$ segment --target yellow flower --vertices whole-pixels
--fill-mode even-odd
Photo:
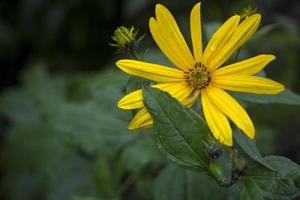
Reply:
[[[130,75],[145,78],[159,83],[153,86],[154,87],[167,92],[187,106],[191,106],[197,98],[194,97],[200,95],[205,118],[210,129],[216,139],[225,145],[232,146],[232,130],[229,123],[228,118],[234,123],[246,134],[253,139],[255,135],[255,130],[252,122],[247,113],[237,101],[228,93],[225,90],[254,93],[259,94],[276,94],[284,90],[284,86],[279,83],[263,77],[253,76],[262,69],[270,62],[275,59],[275,56],[265,54],[256,56],[243,61],[221,67],[228,58],[247,41],[256,31],[260,23],[261,16],[258,14],[254,14],[241,21],[240,15],[235,15],[229,18],[214,34],[207,45],[204,51],[202,51],[202,42],[201,19],[200,10],[201,4],[197,3],[191,11],[190,20],[190,29],[193,47],[193,56],[190,51],[171,13],[163,6],[159,4],[155,8],[156,18],[151,18],[149,24],[151,33],[158,46],[166,56],[177,68],[170,68],[156,64],[133,60],[119,60],[116,64],[119,68]],[[143,101],[142,90],[138,90],[123,97],[118,103],[118,107],[122,109],[141,109],[134,117],[127,128],[132,129],[152,126],[153,122],[150,115],[144,106]]]

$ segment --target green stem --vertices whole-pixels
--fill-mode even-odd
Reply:
[[[117,189],[116,196],[121,196],[121,194],[122,194],[127,190],[128,190],[129,187],[134,184],[137,179],[139,175],[138,173],[134,173],[130,175],[129,175],[120,187]]]
[[[229,178],[225,177],[222,171],[222,168],[220,164],[214,161],[210,163],[208,169],[213,177],[217,180],[218,184],[222,187],[229,187],[233,185],[241,179],[245,174],[246,166],[243,159],[238,157],[238,150],[234,149],[233,149],[231,157],[232,157],[232,164],[233,168],[231,170],[231,177]]]

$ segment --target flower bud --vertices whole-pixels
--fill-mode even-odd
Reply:
[[[245,8],[244,8],[241,13],[240,15],[241,17],[241,21],[242,21],[248,17],[256,13],[256,9],[250,6],[249,6]]]
[[[121,49],[125,49],[134,44],[135,40],[136,33],[134,27],[132,27],[129,29],[123,26],[119,27],[114,31],[114,36],[112,38],[116,43],[115,47],[116,46]]]

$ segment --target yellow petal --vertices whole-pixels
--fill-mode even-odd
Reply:
[[[206,90],[204,90],[201,95],[202,106],[205,118],[210,129],[214,136],[217,140],[225,145],[230,146],[232,146],[233,143],[232,138],[232,130],[228,121],[226,117],[214,104],[210,99],[207,94]]]
[[[130,75],[139,77],[159,82],[179,82],[184,80],[184,74],[182,71],[172,68],[166,67],[161,65],[155,64],[139,61],[134,60],[130,60],[124,59],[126,60],[121,60],[117,61],[116,65],[122,70],[128,74]]]
[[[203,54],[203,63],[211,72],[212,70],[211,64],[216,56],[222,52],[225,45],[226,45],[237,28],[238,24],[240,20],[240,16],[236,15],[228,19],[214,34],[210,40]]]
[[[212,86],[211,86],[206,89],[206,93],[211,101],[217,106],[220,111],[221,111],[227,116],[246,134],[251,138],[253,139],[255,135],[255,130],[252,122],[246,111],[242,107],[237,101],[226,92],[225,91]]]
[[[172,83],[168,85],[166,84],[168,83],[162,84],[155,85],[152,87],[160,89],[167,92],[172,96],[178,100],[181,101],[184,99],[185,99],[190,96],[194,89],[186,84],[185,82],[180,82],[182,83]],[[170,85],[172,86],[169,86]]]
[[[196,91],[195,92],[192,97],[184,99],[181,101],[182,104],[188,107],[191,107],[195,102],[200,93],[200,91],[198,90]]]
[[[193,8],[191,12],[190,21],[191,35],[193,47],[194,58],[196,62],[200,62],[202,59],[202,39],[201,20],[201,4],[199,1]]]
[[[270,62],[275,59],[275,56],[273,55],[259,55],[243,61],[239,62],[226,66],[223,67],[217,70],[212,73],[212,76],[216,77],[219,76],[240,75],[251,75],[255,74],[260,71]]]
[[[163,83],[154,85],[151,87],[156,88],[169,93],[169,94],[180,101],[189,97],[193,90],[194,89],[188,86],[187,86],[185,82],[182,82],[178,83]],[[122,109],[136,109],[144,107],[142,90],[140,89],[128,94],[129,95],[124,96],[118,103],[118,107]]]
[[[152,117],[151,116],[147,110],[148,109],[144,108],[137,113],[131,121],[128,126],[128,129],[131,130],[135,129],[148,127],[152,125],[153,123]]]
[[[214,57],[209,64],[209,68],[213,71],[215,70],[223,64],[232,54],[246,42],[248,41],[251,36],[255,33],[260,23],[261,16],[259,14],[255,14],[245,19],[236,29],[234,33],[231,37],[229,41],[227,41],[226,45],[224,45],[221,51],[217,54]]]
[[[272,80],[266,78],[254,76],[235,76],[231,75],[233,76],[222,76],[214,77],[213,80],[212,84],[216,87],[221,88],[227,90],[237,91],[242,92],[246,92],[258,94],[275,94],[279,93],[284,90],[284,86],[281,84]]]
[[[122,109],[135,109],[144,107],[143,100],[142,90],[140,89],[138,90],[137,90],[128,94],[121,99],[118,103],[117,106]]]
[[[151,18],[149,23],[150,31],[154,39],[159,47],[170,61],[175,65],[183,70],[188,70],[195,63],[192,55],[186,43],[184,38],[181,33],[175,20],[172,15],[168,10],[168,9],[158,3],[155,10],[156,16],[156,20],[153,18]]]

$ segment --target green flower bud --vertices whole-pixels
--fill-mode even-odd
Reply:
[[[129,46],[133,44],[135,41],[135,37],[136,35],[134,27],[132,27],[129,29],[123,26],[119,27],[114,31],[114,36],[112,37],[113,39],[116,43],[117,47],[119,47],[121,49],[125,49]]]
[[[244,8],[241,13],[240,15],[241,17],[241,21],[252,15],[256,13],[256,9],[250,6],[249,6],[245,8]]]

